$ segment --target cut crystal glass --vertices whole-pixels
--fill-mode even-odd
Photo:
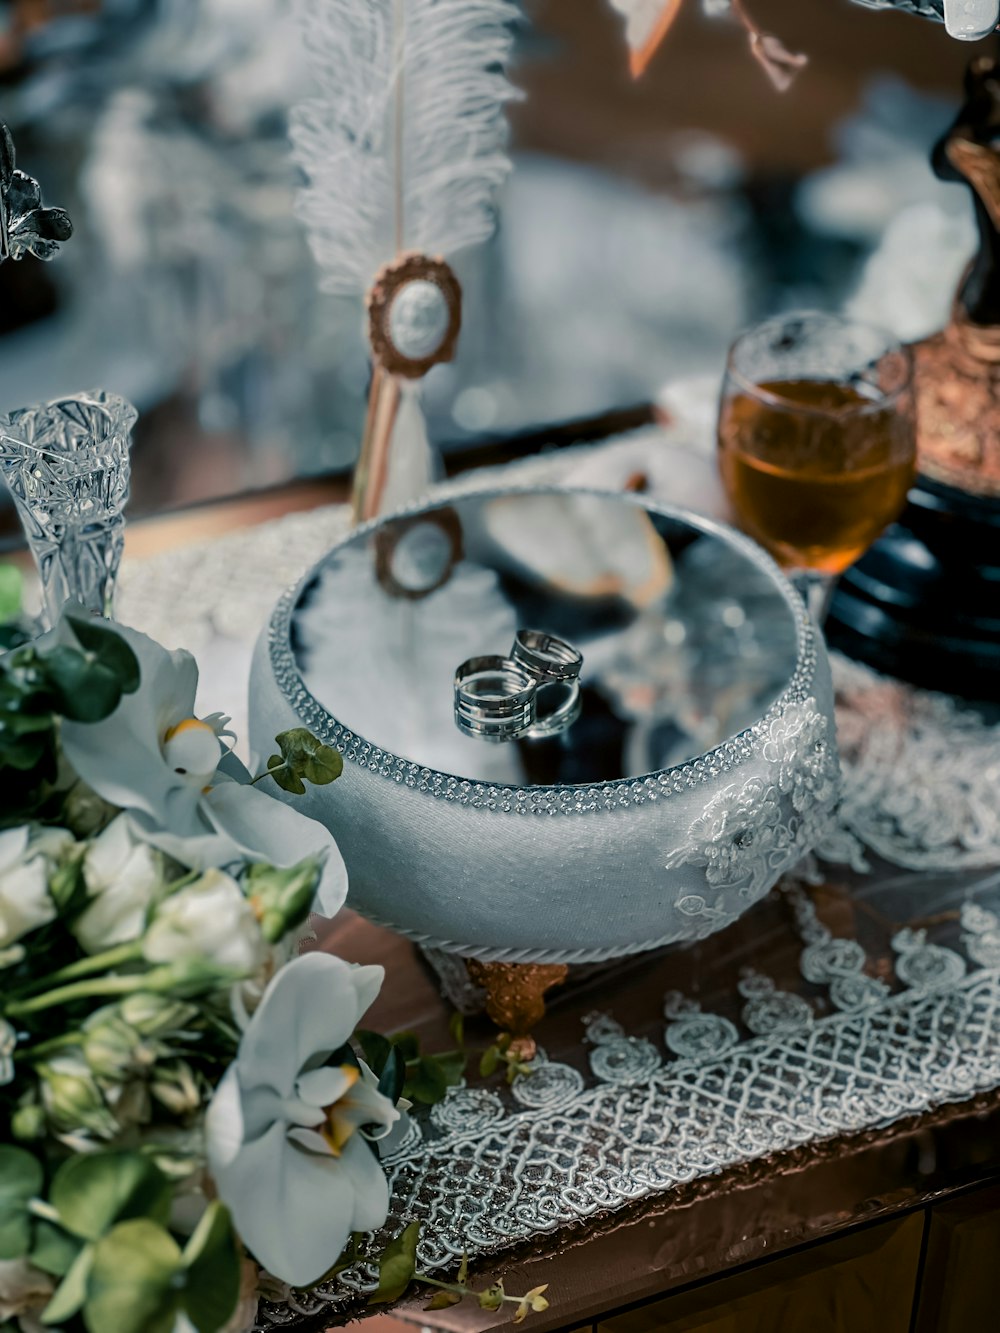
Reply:
[[[0,467],[12,494],[42,581],[42,627],[51,626],[68,598],[103,616],[111,616],[124,535],[124,508],[130,492],[130,434],[137,418],[136,408],[118,395],[99,390],[0,415]]]

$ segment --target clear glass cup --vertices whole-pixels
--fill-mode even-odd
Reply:
[[[9,486],[40,575],[43,603],[40,625],[43,630],[55,622],[66,599],[73,599],[100,616],[112,617],[116,583],[123,545],[125,524],[124,509],[129,496],[131,431],[138,417],[135,408],[119,395],[98,390],[0,415],[0,474]]]
[[[719,462],[723,483],[741,526],[773,555],[791,576],[818,621],[823,619],[837,576],[858,559],[902,510],[915,473],[916,443],[912,358],[908,349],[883,330],[839,316],[816,312],[796,312],[775,317],[741,334],[730,350],[722,392],[718,426]]]

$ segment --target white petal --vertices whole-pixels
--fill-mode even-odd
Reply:
[[[352,980],[356,990],[357,1011],[353,1026],[356,1027],[361,1018],[371,1007],[378,995],[384,981],[385,971],[381,965],[354,965],[352,969]]]
[[[331,834],[323,825],[257,788],[228,781],[220,781],[204,799],[204,811],[218,832],[227,836],[246,854],[280,868],[289,867],[311,856],[324,857],[320,882],[316,891],[315,910],[327,917],[333,917],[346,901],[348,883],[346,866]]]
[[[314,1130],[301,1126],[294,1126],[286,1132],[289,1140],[300,1145],[307,1150],[320,1155],[334,1155],[332,1149],[326,1139]]]
[[[316,1107],[328,1107],[339,1101],[355,1082],[344,1068],[339,1066],[327,1066],[309,1071],[300,1075],[297,1081],[297,1093],[302,1100]]]
[[[351,1174],[342,1170],[340,1158],[306,1152],[286,1139],[285,1126],[279,1122],[262,1138],[244,1146],[233,1161],[215,1176],[220,1196],[231,1211],[237,1231],[258,1262],[273,1275],[294,1286],[304,1286],[319,1279],[335,1262],[346,1244],[357,1213]]]
[[[373,1231],[384,1223],[388,1212],[390,1194],[387,1178],[376,1155],[360,1136],[352,1136],[343,1147],[339,1162],[350,1181],[354,1192],[354,1207],[351,1231]]]
[[[95,724],[63,721],[60,735],[65,756],[77,773],[106,800],[123,808],[141,810],[165,826],[170,798],[184,780],[171,772],[160,750],[164,730],[193,713],[198,674],[194,659],[187,652],[169,652],[144,635],[121,626],[115,627],[136,654],[140,671],[140,686],[136,692],[125,696],[110,717]],[[188,812],[186,803],[173,813],[175,819]]]
[[[30,831],[30,826],[22,825],[21,827],[0,831],[0,871],[15,864],[27,848]]]
[[[324,1057],[345,1043],[353,1032],[357,1015],[357,1001],[350,965],[332,955],[316,952],[300,956],[279,971],[268,987],[243,1036],[238,1057],[241,1083],[248,1088],[258,1084],[273,1087],[283,1096],[292,1096],[298,1075],[314,1059]]]
[[[208,1160],[213,1174],[217,1174],[234,1160],[243,1143],[244,1125],[241,1101],[241,1091],[235,1065],[230,1065],[218,1085],[205,1117],[205,1135]]]

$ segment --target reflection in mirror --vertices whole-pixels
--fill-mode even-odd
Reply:
[[[473,780],[509,785],[542,785],[609,781],[648,774],[698,755],[740,732],[762,714],[787,685],[796,665],[797,631],[791,607],[764,569],[707,522],[659,512],[620,496],[540,491],[468,497],[354,537],[332,551],[300,596],[292,624],[296,660],[306,687],[337,720],[377,747],[420,765]],[[529,625],[560,637],[583,652],[579,719],[557,737],[488,744],[460,733],[453,720],[453,679],[460,662],[486,654],[508,654],[517,630]],[[410,587],[401,594],[384,573],[389,548],[397,583]],[[430,590],[415,598],[411,586],[421,576]],[[452,531],[447,545],[442,515]]]

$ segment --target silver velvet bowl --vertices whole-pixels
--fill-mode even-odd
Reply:
[[[335,547],[279,604],[256,650],[251,686],[252,739],[257,753],[269,754],[276,732],[303,725],[344,754],[345,772],[331,787],[313,788],[296,803],[331,828],[349,866],[351,907],[415,940],[486,961],[591,962],[705,936],[737,918],[822,837],[839,780],[825,650],[793,589],[766,553],[725,525],[631,495],[528,489],[466,494],[372,523]],[[558,737],[490,744],[460,733],[452,719],[455,666],[473,656],[508,652],[519,627],[539,629],[567,640],[583,652],[580,718]]]

